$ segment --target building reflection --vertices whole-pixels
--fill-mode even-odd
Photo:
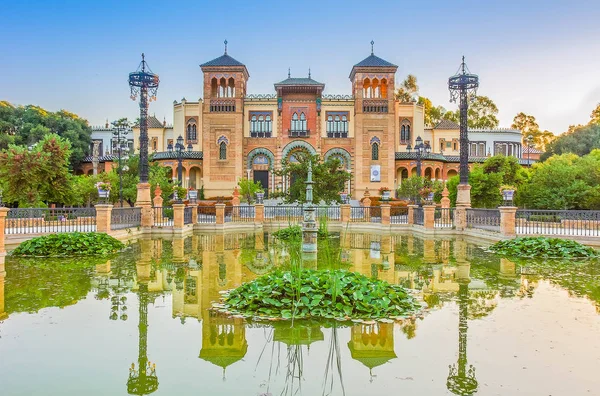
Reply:
[[[351,357],[360,362],[367,367],[372,378],[372,372],[373,368],[380,366],[397,357],[394,348],[394,323],[385,323],[377,322],[375,323],[363,323],[353,325],[351,329],[351,339],[348,343],[348,347],[351,353]]]

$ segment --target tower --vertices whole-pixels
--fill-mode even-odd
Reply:
[[[239,179],[244,175],[243,142],[243,101],[246,91],[246,86],[249,74],[245,65],[227,54],[227,41],[225,40],[225,50],[222,56],[200,65],[204,80],[204,101],[202,107],[203,119],[202,132],[203,172],[208,196],[225,195],[230,195]]]
[[[355,134],[354,147],[356,169],[353,182],[359,195],[367,186],[370,190],[386,187],[394,186],[395,142],[395,101],[394,97],[395,75],[397,66],[374,55],[373,41],[371,41],[371,55],[353,66],[349,77],[352,82],[355,105]]]

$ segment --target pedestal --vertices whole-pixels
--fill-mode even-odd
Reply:
[[[457,207],[462,206],[470,208],[471,206],[471,198],[470,196],[471,186],[467,184],[459,184],[457,187],[457,199],[456,203]]]
[[[304,212],[303,231],[302,250],[303,253],[317,253],[317,234],[316,211],[313,206],[308,206],[310,207],[305,208]]]

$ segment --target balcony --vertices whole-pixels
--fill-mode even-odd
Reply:
[[[210,102],[210,112],[235,112],[236,110],[236,106],[235,99],[211,99]]]
[[[388,113],[388,100],[383,99],[363,99],[363,113]]]
[[[307,129],[303,130],[289,129],[288,132],[288,136],[291,138],[306,138],[310,137],[310,130]]]

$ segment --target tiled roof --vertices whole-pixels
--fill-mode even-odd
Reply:
[[[446,155],[435,153],[430,153],[432,154],[424,155],[421,157],[423,161],[431,160],[444,162],[451,163],[459,163],[461,158],[457,155]],[[407,152],[395,152],[395,160],[416,160],[416,153],[414,152],[409,153]],[[481,157],[470,156],[468,160],[471,163],[482,163],[489,158],[487,156]],[[518,158],[520,165],[527,165],[527,158]],[[534,160],[530,160],[531,163],[535,162]]]
[[[397,67],[397,66],[383,59],[378,57],[373,54],[371,54],[371,55],[364,59],[360,62],[354,65],[354,67]]]
[[[414,152],[408,153],[410,152],[395,152],[395,159],[397,160],[410,159],[416,159],[416,153]],[[442,154],[432,153],[427,155],[423,155],[420,157],[424,160],[434,160],[445,161],[445,157]]]
[[[158,152],[153,154],[152,159],[153,160],[173,159],[177,159],[177,154],[175,151],[171,152],[165,151],[167,152]],[[203,151],[193,151],[191,152],[185,151],[181,153],[183,159],[203,159]]]
[[[172,129],[172,126],[165,126],[163,122],[159,121],[155,116],[148,116],[147,120],[148,126],[148,128],[167,128]],[[139,128],[139,124],[135,124],[134,127]]]
[[[200,67],[221,66],[245,66],[244,64],[238,61],[230,56],[226,54],[205,63],[201,64]]]
[[[113,161],[117,159],[117,157],[112,155],[108,155],[104,156],[98,156],[99,162],[104,162]],[[91,156],[86,156],[84,157],[82,162],[92,162],[93,158],[93,156],[89,155]]]
[[[541,154],[544,152],[534,147],[528,147],[526,146],[522,148],[522,153],[525,154],[529,153],[532,154]]]
[[[460,129],[460,125],[454,122],[447,119],[444,119],[440,122],[435,126],[434,125],[434,129]]]
[[[275,83],[275,86],[282,85],[313,85],[318,86],[316,85],[324,86],[324,84],[316,81],[309,77],[307,78],[293,78],[289,77],[281,82]]]

